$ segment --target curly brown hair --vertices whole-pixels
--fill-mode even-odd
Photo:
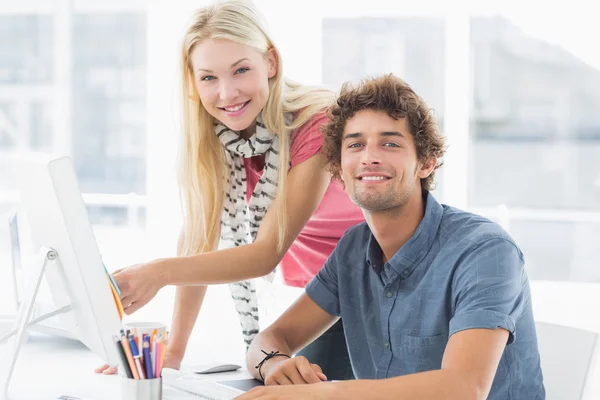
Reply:
[[[392,74],[388,74],[380,77],[362,80],[357,86],[353,86],[349,83],[345,83],[342,87],[335,103],[328,108],[329,122],[322,127],[325,141],[324,151],[329,163],[329,170],[332,174],[334,179],[340,180],[342,139],[346,122],[359,111],[367,109],[386,112],[390,117],[397,120],[406,117],[410,131],[413,136],[418,159],[422,162],[435,157],[436,163],[434,170],[427,178],[421,179],[422,189],[428,191],[434,189],[434,180],[435,170],[443,165],[442,158],[445,152],[445,141],[439,130],[432,111],[421,97],[417,95],[407,83]]]

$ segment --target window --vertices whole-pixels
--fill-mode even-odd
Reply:
[[[508,230],[525,253],[527,274],[531,278],[536,319],[600,330],[588,317],[600,299],[600,276],[595,253],[600,237],[600,55],[592,38],[600,37],[595,14],[567,3],[545,4],[543,14],[507,4],[490,12],[458,11],[442,2],[426,1],[413,4],[376,0],[361,2],[304,0],[302,8],[284,1],[254,0],[267,19],[269,31],[282,55],[286,76],[303,84],[324,85],[336,91],[342,83],[391,72],[401,77],[434,109],[441,129],[451,140],[445,166],[436,174],[438,200],[493,218]],[[63,152],[72,155],[99,245],[110,270],[150,258],[172,255],[180,221],[174,163],[179,129],[178,67],[180,37],[193,9],[212,1],[177,2],[132,0],[96,2],[89,0],[59,1],[31,0],[22,5],[5,3],[0,11],[0,191],[0,266],[10,262],[6,218],[18,201],[6,175],[8,155],[23,150]],[[199,320],[194,352],[208,355],[227,347],[235,357],[244,353],[235,312],[223,313],[221,306],[230,301],[227,286],[211,291]],[[159,294],[159,301],[135,314],[137,319],[171,320],[173,292],[170,287]],[[297,295],[280,289],[265,296],[280,309]],[[229,322],[212,331],[201,328],[224,316]]]
[[[444,106],[444,76],[445,22],[442,17],[430,16],[408,17],[392,10],[387,17],[364,16],[348,17],[325,16],[322,21],[323,56],[322,61],[323,70],[322,83],[336,92],[345,81],[355,82],[366,77],[371,77],[392,73],[400,77],[412,86],[416,93],[424,99],[430,107],[434,109],[439,125],[443,126]],[[443,178],[441,174],[436,174],[436,193],[441,191]]]
[[[472,111],[472,128],[470,139],[469,205],[484,212],[502,205],[506,207],[510,231],[525,253],[530,279],[565,281],[600,281],[600,272],[592,252],[600,236],[600,120],[597,110],[600,106],[600,63],[592,65],[584,58],[598,52],[593,44],[583,47],[580,39],[578,55],[570,51],[568,41],[563,45],[552,42],[542,31],[538,36],[531,33],[542,21],[537,17],[519,18],[519,25],[506,16],[478,16],[471,19],[472,78],[473,86]],[[565,26],[575,23],[567,17],[562,19]]]
[[[0,257],[0,266],[10,265],[9,239],[7,217],[17,206],[17,194],[10,182],[8,158],[12,153],[24,151],[52,152],[71,155],[76,171],[101,252],[116,262],[109,267],[123,266],[117,259],[135,251],[137,244],[141,243],[145,221],[144,197],[146,186],[146,7],[143,2],[107,2],[97,6],[93,1],[53,2],[39,0],[15,5],[3,4],[0,14],[0,159]],[[122,245],[126,238],[129,245],[125,249]],[[2,278],[7,271],[2,267]]]

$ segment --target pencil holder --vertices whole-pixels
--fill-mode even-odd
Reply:
[[[162,400],[162,378],[137,380],[123,377],[122,380],[122,400]]]

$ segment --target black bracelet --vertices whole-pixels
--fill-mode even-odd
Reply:
[[[261,353],[262,351],[266,356],[259,364],[254,367],[258,369],[259,375],[262,381],[264,382],[264,378],[262,374],[261,369],[262,365],[268,360],[275,357],[279,356],[283,356],[288,358],[292,358],[289,355],[281,353],[278,352],[280,351],[272,351],[268,353],[261,349]]]

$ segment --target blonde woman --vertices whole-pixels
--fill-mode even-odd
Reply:
[[[324,110],[333,99],[333,93],[300,85],[284,78],[280,55],[266,31],[261,17],[251,3],[243,1],[227,1],[198,10],[184,37],[182,51],[184,105],[183,110],[183,136],[179,169],[179,185],[184,207],[185,223],[179,239],[178,257],[162,259],[132,266],[115,273],[114,278],[120,289],[126,314],[130,314],[147,304],[164,285],[176,285],[176,300],[166,366],[179,368],[208,285],[229,283],[240,319],[247,346],[258,332],[258,313],[253,278],[269,275],[278,265],[287,286],[304,287],[320,269],[347,228],[365,220],[362,211],[351,202],[340,184],[332,181],[321,151],[323,140],[319,128],[327,120]],[[338,323],[304,350],[303,354],[313,363],[321,365],[328,379],[343,380],[352,377],[342,326]]]

